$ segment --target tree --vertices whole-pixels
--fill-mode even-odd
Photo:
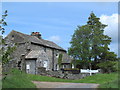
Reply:
[[[100,59],[102,60],[99,61],[118,61],[117,56],[114,52],[107,51],[105,52],[104,52],[100,55]]]
[[[118,71],[118,62],[114,61],[107,61],[99,63],[96,65],[101,68],[103,73],[109,73],[113,72]]]
[[[71,43],[71,46],[68,51],[69,54],[75,58],[73,59],[85,60],[89,60],[90,54],[90,37],[91,31],[87,25],[83,25],[85,26],[78,26],[78,27],[75,31],[75,32],[72,37],[72,39],[70,43]]]
[[[7,25],[7,23],[5,21],[6,15],[7,17],[7,9],[2,16],[2,19],[0,21],[0,31],[1,33],[2,34],[5,32],[5,29],[2,27]],[[2,60],[3,52],[3,42],[4,44],[3,36],[1,35],[0,36],[0,65],[2,61],[1,60]]]
[[[91,39],[90,37],[91,46],[90,44],[92,56],[91,58],[93,58],[96,63],[98,59],[100,54],[109,50],[108,45],[110,44],[111,40],[111,38],[109,36],[105,35],[104,34],[104,30],[106,26],[107,28],[107,25],[103,24],[99,21],[100,19],[101,18],[97,18],[93,12],[89,15],[91,16],[88,18],[87,26],[88,24],[90,31],[91,29],[92,34],[91,32]]]
[[[5,30],[3,27],[3,26],[7,26],[7,24],[5,20],[6,18],[7,15],[8,17],[7,11],[6,9],[3,15],[2,14],[2,19],[0,21],[0,30],[2,34],[6,31]]]
[[[0,54],[1,56],[0,57],[2,61],[2,64],[6,64],[11,58],[10,54],[15,50],[15,46],[13,45],[7,45],[6,47],[5,43],[5,39],[4,41],[3,36],[0,36],[1,41],[0,42]],[[7,11],[6,9],[3,15],[2,14],[2,19],[0,21],[0,28],[1,34],[4,34],[5,30],[4,26],[7,26],[7,24],[5,20],[6,18],[7,15],[8,17]]]
[[[73,59],[89,61],[93,60],[95,68],[96,67],[98,66],[95,66],[95,65],[101,61],[104,61],[105,59],[105,57],[101,56],[107,54],[108,56],[108,52],[109,52],[109,54],[113,52],[110,52],[109,51],[110,50],[108,46],[110,44],[111,40],[110,36],[104,35],[104,30],[106,26],[107,28],[107,25],[103,24],[100,22],[100,18],[97,18],[93,12],[89,15],[91,16],[88,19],[87,24],[82,26],[78,26],[77,28],[72,36],[71,43],[70,41],[71,46],[68,50],[69,55],[73,56],[75,58]],[[111,56],[114,57],[114,56],[115,55]],[[90,61],[89,64],[91,63]]]
[[[118,62],[117,55],[113,52],[105,51],[107,52],[103,52],[100,56],[101,58],[100,59],[100,63],[97,64],[98,67],[102,69],[104,73],[108,73],[118,71]]]

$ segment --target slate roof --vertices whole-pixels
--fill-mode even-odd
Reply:
[[[26,41],[30,42],[44,46],[56,49],[66,51],[66,50],[54,43],[54,42],[42,39],[37,38],[37,37],[25,34],[12,30],[10,34],[13,33],[11,34],[16,34],[23,38],[25,40],[21,42],[26,42]]]
[[[33,50],[29,52],[25,57],[26,59],[28,58],[31,59],[29,58],[33,59],[31,58],[37,58],[41,56],[47,56],[47,54],[43,51],[45,50]]]
[[[71,63],[72,59],[71,57],[66,54],[65,55],[63,58],[62,64],[67,63]]]

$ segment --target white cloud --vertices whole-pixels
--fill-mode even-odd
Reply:
[[[61,41],[60,37],[56,35],[54,36],[52,36],[47,39],[51,41],[52,41],[56,43],[60,43]]]
[[[112,14],[111,16],[105,15],[101,15],[100,17],[100,21],[104,24],[108,25],[105,29],[105,31],[104,31],[106,35],[110,36],[112,39],[112,41],[110,47],[111,51],[113,51],[118,54],[118,14]]]

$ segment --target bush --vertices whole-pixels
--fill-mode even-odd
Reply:
[[[118,71],[118,62],[114,61],[105,61],[107,62],[103,62],[96,65],[101,68],[103,71],[103,73],[108,73]]]
[[[63,72],[66,71],[68,71],[70,73],[75,74],[79,74],[80,72],[81,71],[77,68],[72,68],[74,69],[68,68],[63,69]]]

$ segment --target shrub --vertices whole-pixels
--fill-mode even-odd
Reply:
[[[107,62],[103,62],[96,65],[101,68],[103,71],[103,73],[107,73],[114,72],[118,70],[118,62],[114,61],[105,61]]]
[[[64,71],[68,71],[70,73],[75,74],[79,74],[80,72],[81,71],[77,68],[72,69],[70,68],[66,68],[62,70]]]

